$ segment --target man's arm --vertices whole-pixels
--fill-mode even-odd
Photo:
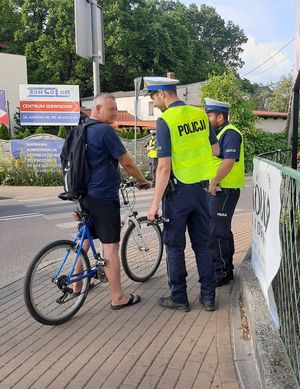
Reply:
[[[209,185],[209,193],[215,196],[216,194],[216,188],[220,181],[226,176],[227,176],[232,169],[236,160],[234,159],[224,159],[218,169],[217,172],[216,176],[212,179]]]
[[[118,157],[118,161],[123,168],[131,175],[136,178],[137,182],[137,187],[140,188],[148,189],[151,187],[151,183],[145,179],[141,172],[133,160],[127,152]]]
[[[158,165],[156,175],[155,190],[150,208],[148,212],[148,219],[152,221],[158,213],[160,202],[163,196],[169,181],[171,170],[171,157],[163,157],[158,159]]]

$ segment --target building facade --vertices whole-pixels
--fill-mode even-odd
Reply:
[[[27,75],[27,64],[25,56],[12,54],[0,53],[0,89],[4,89],[6,92],[6,98],[8,103],[10,127],[12,134],[15,124],[14,116],[18,109],[19,105],[19,84],[28,84]]]

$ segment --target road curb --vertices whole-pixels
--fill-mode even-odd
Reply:
[[[241,314],[242,306],[240,284],[240,272],[238,272],[235,279],[230,301],[230,324],[231,342],[233,355],[233,359],[239,383],[241,389],[260,389],[262,388],[256,362],[252,338],[246,338],[243,333],[243,328]]]
[[[266,389],[300,389],[295,377],[284,345],[279,333],[274,324],[270,314],[258,281],[252,269],[251,262],[251,249],[249,249],[239,271],[238,278],[240,283],[239,287],[239,291],[248,319],[251,334],[253,349],[253,355],[255,358],[261,388]],[[253,386],[243,386],[244,371],[240,369],[238,372],[238,376],[241,381],[241,388],[253,388]],[[236,368],[239,370],[240,364],[236,362]],[[234,349],[238,346],[234,342]],[[236,289],[234,293],[239,293]]]

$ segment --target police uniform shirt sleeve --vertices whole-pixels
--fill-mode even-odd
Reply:
[[[218,143],[218,139],[217,138],[214,130],[211,126],[210,124],[209,129],[209,136],[210,144],[213,145],[217,143]]]
[[[113,158],[117,159],[121,156],[126,153],[126,150],[119,137],[113,128],[107,125],[107,129],[105,134],[103,137],[103,142],[109,153]]]
[[[171,143],[169,127],[168,126],[164,119],[160,118],[157,121],[156,137],[157,139],[157,152],[158,158],[165,157],[171,157]]]
[[[239,160],[241,141],[242,140],[240,134],[233,130],[227,130],[225,134],[224,133],[224,138],[222,142],[222,149],[223,159],[236,159],[237,162]]]

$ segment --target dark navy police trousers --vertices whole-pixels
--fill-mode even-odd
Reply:
[[[215,264],[216,274],[216,282],[218,282],[229,279],[233,279],[233,269],[234,241],[231,225],[232,219],[240,194],[240,189],[223,189],[214,196],[208,195],[209,199],[209,208],[211,220],[210,225],[210,238],[209,247]]]
[[[184,184],[179,181],[176,185],[176,191],[165,195],[163,199],[163,215],[170,221],[164,224],[163,237],[167,252],[167,268],[169,285],[174,302],[179,303],[187,303],[188,301],[186,286],[186,278],[187,274],[185,260],[185,255],[186,239],[185,234],[187,228],[190,239],[192,248],[195,254],[197,268],[201,285],[201,297],[206,300],[214,301],[215,297],[215,272],[214,265],[209,248],[209,244],[210,222],[207,193],[204,191],[202,183],[190,184]]]

